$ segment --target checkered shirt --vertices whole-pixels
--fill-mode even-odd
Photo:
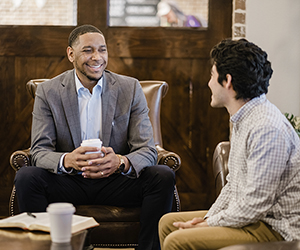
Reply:
[[[228,182],[222,190],[220,195],[210,209],[206,217],[208,217],[207,222],[209,226],[219,226],[240,228],[249,224],[254,223],[260,220],[267,223],[286,240],[300,240],[300,140],[290,123],[280,111],[272,104],[267,100],[265,94],[253,99],[248,102],[235,114],[230,118],[233,125],[230,154],[228,164],[229,173],[227,177]]]

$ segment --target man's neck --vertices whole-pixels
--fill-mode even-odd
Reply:
[[[246,104],[249,100],[239,99],[238,100],[234,99],[234,101],[233,99],[227,107],[226,107],[228,112],[230,116],[234,115],[242,106]]]
[[[81,79],[80,76],[79,77],[76,71],[76,75],[78,79],[82,85],[83,87],[87,88],[90,92],[92,95],[93,89],[97,84],[99,80],[91,80]]]

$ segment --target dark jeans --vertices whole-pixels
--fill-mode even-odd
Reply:
[[[23,167],[17,173],[15,179],[15,183],[20,212],[45,212],[48,204],[54,202],[69,202],[75,205],[86,205],[97,204],[129,207],[132,206],[142,206],[140,222],[139,249],[159,249],[158,230],[158,222],[162,215],[171,211],[173,199],[173,191],[175,183],[175,174],[169,167],[161,165],[146,167],[138,179],[132,179],[120,174],[114,174],[107,178],[99,179],[88,179],[84,178],[80,175],[59,175],[51,173],[44,169],[36,167]]]

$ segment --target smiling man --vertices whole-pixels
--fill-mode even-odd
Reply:
[[[211,106],[216,108],[225,107],[229,114],[233,126],[229,153],[227,183],[223,188],[220,195],[208,211],[196,211],[165,214],[160,221],[159,230],[162,250],[219,249],[226,246],[243,243],[276,241],[285,240],[289,241],[300,240],[300,230],[300,140],[294,129],[282,113],[272,104],[267,100],[266,96],[273,71],[267,57],[267,53],[256,45],[244,39],[238,40],[226,39],[217,44],[211,51],[212,66],[211,73],[211,78],[208,85],[211,90]]]
[[[69,202],[75,205],[93,204],[110,205],[127,207],[134,206],[141,206],[141,225],[139,239],[139,249],[159,249],[158,230],[158,222],[160,217],[171,210],[175,180],[173,171],[168,166],[156,165],[157,157],[151,124],[148,115],[147,103],[140,84],[136,79],[116,74],[105,69],[108,62],[108,54],[105,39],[101,31],[92,25],[84,25],[76,28],[71,32],[67,49],[68,58],[75,68],[39,85],[36,92],[33,114],[31,153],[33,166],[20,169],[17,173],[15,182],[20,210],[28,212],[44,212],[49,203],[58,202]],[[88,139],[101,139],[103,143],[102,152],[96,147],[88,147],[80,146],[82,141]],[[85,152],[95,152],[90,154]]]

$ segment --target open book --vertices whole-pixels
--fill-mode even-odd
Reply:
[[[29,214],[25,212],[20,214],[3,219],[0,220],[0,228],[21,228],[26,230],[35,231],[33,230],[41,231],[50,232],[50,223],[49,214],[46,212],[40,212]],[[88,228],[94,227],[99,225],[93,217],[89,217],[76,215],[73,215],[72,222],[72,234]]]

